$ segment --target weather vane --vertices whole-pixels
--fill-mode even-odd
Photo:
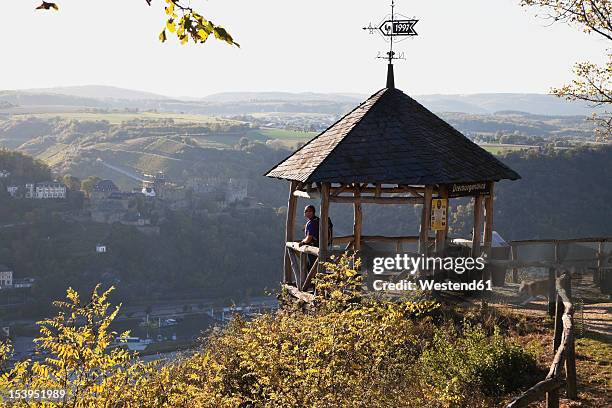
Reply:
[[[418,35],[414,28],[415,25],[419,20],[407,17],[395,12],[395,1],[391,0],[391,14],[386,15],[377,26],[373,26],[370,22],[367,27],[363,27],[363,29],[369,31],[370,34],[378,33],[382,35],[385,40],[391,45],[385,56],[378,55],[377,58],[388,60],[389,64],[393,64],[393,60],[400,59],[405,59],[404,53],[402,51],[398,56],[393,50],[393,46],[394,42],[399,42],[404,40],[408,37]]]

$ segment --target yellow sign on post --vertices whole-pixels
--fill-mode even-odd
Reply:
[[[447,226],[447,199],[432,199],[431,204],[431,218],[430,223],[431,229],[436,231],[441,230],[445,230]]]

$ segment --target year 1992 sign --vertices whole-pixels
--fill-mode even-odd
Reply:
[[[417,35],[416,31],[414,30],[414,26],[419,20],[388,20],[383,22],[379,28],[383,35],[388,36],[408,36]]]

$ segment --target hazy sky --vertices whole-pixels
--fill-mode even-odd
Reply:
[[[58,0],[60,12],[34,11],[40,0],[22,0],[9,2],[5,0],[2,9],[3,22],[0,26],[1,61],[0,89],[14,89],[93,84],[108,85],[149,91],[172,96],[200,96],[225,91],[356,92],[370,94],[384,86],[386,67],[383,61],[374,59],[378,51],[385,52],[388,45],[377,35],[370,35],[360,29],[369,22],[376,23],[388,13],[390,0],[192,0],[191,4],[212,21],[225,26],[243,48],[236,48],[214,40],[202,45],[179,46],[173,37],[163,45],[156,39],[164,23],[163,0],[153,0],[153,7],[147,7],[144,0]],[[396,0],[396,11],[421,19],[415,28],[420,35],[398,44],[397,50],[405,52],[409,59],[396,63],[396,86],[411,94],[499,92],[543,92],[570,79],[572,62],[583,59],[603,61],[604,41],[564,25],[546,26],[547,22],[534,17],[534,12],[520,8],[517,0]]]

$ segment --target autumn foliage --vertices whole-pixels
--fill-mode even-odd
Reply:
[[[117,334],[107,330],[119,309],[111,309],[107,299],[109,291],[99,294],[97,288],[86,303],[74,291],[68,290],[66,302],[55,302],[60,311],[56,317],[41,322],[40,348],[50,354],[43,362],[20,362],[0,375],[0,390],[31,388],[65,388],[69,393],[57,406],[86,407],[428,407],[487,407],[496,405],[498,398],[521,387],[526,374],[535,370],[534,356],[510,341],[498,330],[471,323],[456,324],[445,318],[442,306],[431,300],[407,301],[374,300],[359,294],[360,278],[352,258],[346,256],[327,266],[331,273],[319,279],[320,290],[315,303],[317,307],[309,312],[293,311],[289,308],[248,321],[236,317],[226,328],[213,330],[195,352],[164,365],[140,363],[135,354],[119,348],[109,348]],[[0,355],[6,356],[10,351],[3,345]],[[43,406],[32,401],[29,406]]]

